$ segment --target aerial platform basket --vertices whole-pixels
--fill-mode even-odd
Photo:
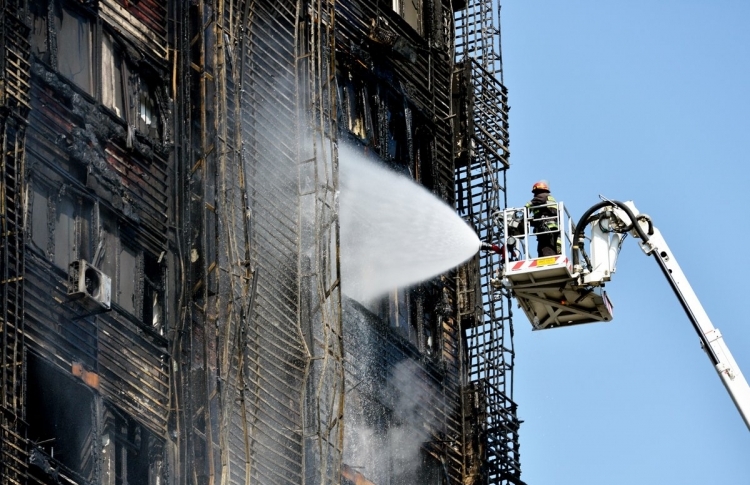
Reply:
[[[535,330],[612,320],[612,306],[605,292],[600,286],[580,285],[580,279],[571,264],[573,223],[562,202],[537,207],[509,208],[500,213],[503,230],[501,257],[503,262],[501,284],[510,290]],[[560,237],[560,255],[536,257],[536,235],[551,234]],[[557,209],[557,215],[534,217],[534,210],[540,207],[552,207]]]

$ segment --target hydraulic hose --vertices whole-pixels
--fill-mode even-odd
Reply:
[[[642,230],[636,222],[636,218],[628,206],[621,202],[608,200],[596,204],[587,210],[580,219],[576,225],[573,236],[573,253],[572,255],[574,268],[579,262],[578,251],[574,251],[579,249],[589,267],[591,263],[583,249],[579,247],[579,242],[582,234],[585,228],[592,220],[591,216],[601,208],[609,206],[615,206],[623,209],[631,220],[631,224],[621,231],[617,232],[627,232],[634,228],[643,239],[644,241],[648,241],[648,237]]]
[[[582,216],[576,225],[573,235],[572,256],[574,269],[579,263],[579,258],[578,254],[580,249],[588,265],[591,266],[591,263],[587,256],[579,246],[579,241],[583,232],[583,231],[589,222],[589,217],[595,212],[601,208],[613,204],[610,202],[600,202],[588,209]]]

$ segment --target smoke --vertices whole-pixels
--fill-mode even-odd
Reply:
[[[402,481],[411,482],[416,481],[414,475],[420,470],[422,461],[420,450],[422,444],[430,439],[428,431],[424,425],[429,421],[434,421],[423,415],[423,406],[429,406],[434,407],[439,396],[436,390],[419,374],[423,372],[415,362],[406,360],[396,365],[393,372],[393,383],[396,400],[393,409],[398,425],[388,430],[388,442],[392,459],[392,464],[396,477],[401,477]]]
[[[349,393],[347,399],[347,418],[344,461],[376,484],[387,483],[408,485],[417,482],[422,465],[421,446],[431,439],[427,423],[434,427],[435,421],[422,414],[425,406],[433,407],[441,395],[420,375],[422,371],[414,361],[405,360],[395,365],[385,387],[377,392],[377,400],[354,392]],[[363,406],[362,399],[367,403]]]
[[[473,230],[459,217],[453,209],[414,181],[370,160],[360,152],[343,145],[339,147],[340,179],[341,272],[343,293],[359,301],[369,300],[398,287],[406,287],[440,274],[466,261],[479,250],[480,241]]]

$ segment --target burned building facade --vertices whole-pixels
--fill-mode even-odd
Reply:
[[[520,483],[518,421],[512,395],[513,347],[508,295],[493,293],[489,281],[499,262],[486,255],[415,288],[395,290],[376,305],[365,306],[341,294],[338,205],[338,148],[344,142],[376,156],[452,205],[486,240],[496,236],[491,214],[504,205],[504,171],[508,165],[507,103],[501,75],[497,7],[489,0],[280,0],[272,2],[241,0],[1,0],[0,77],[2,148],[0,311],[2,386],[0,425],[0,481],[4,484],[237,484],[360,483],[393,484]]]

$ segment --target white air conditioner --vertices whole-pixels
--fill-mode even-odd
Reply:
[[[103,273],[86,261],[81,259],[73,262],[69,265],[68,280],[68,293],[69,299],[78,301],[82,306],[91,311],[109,311],[111,308],[111,278]]]

